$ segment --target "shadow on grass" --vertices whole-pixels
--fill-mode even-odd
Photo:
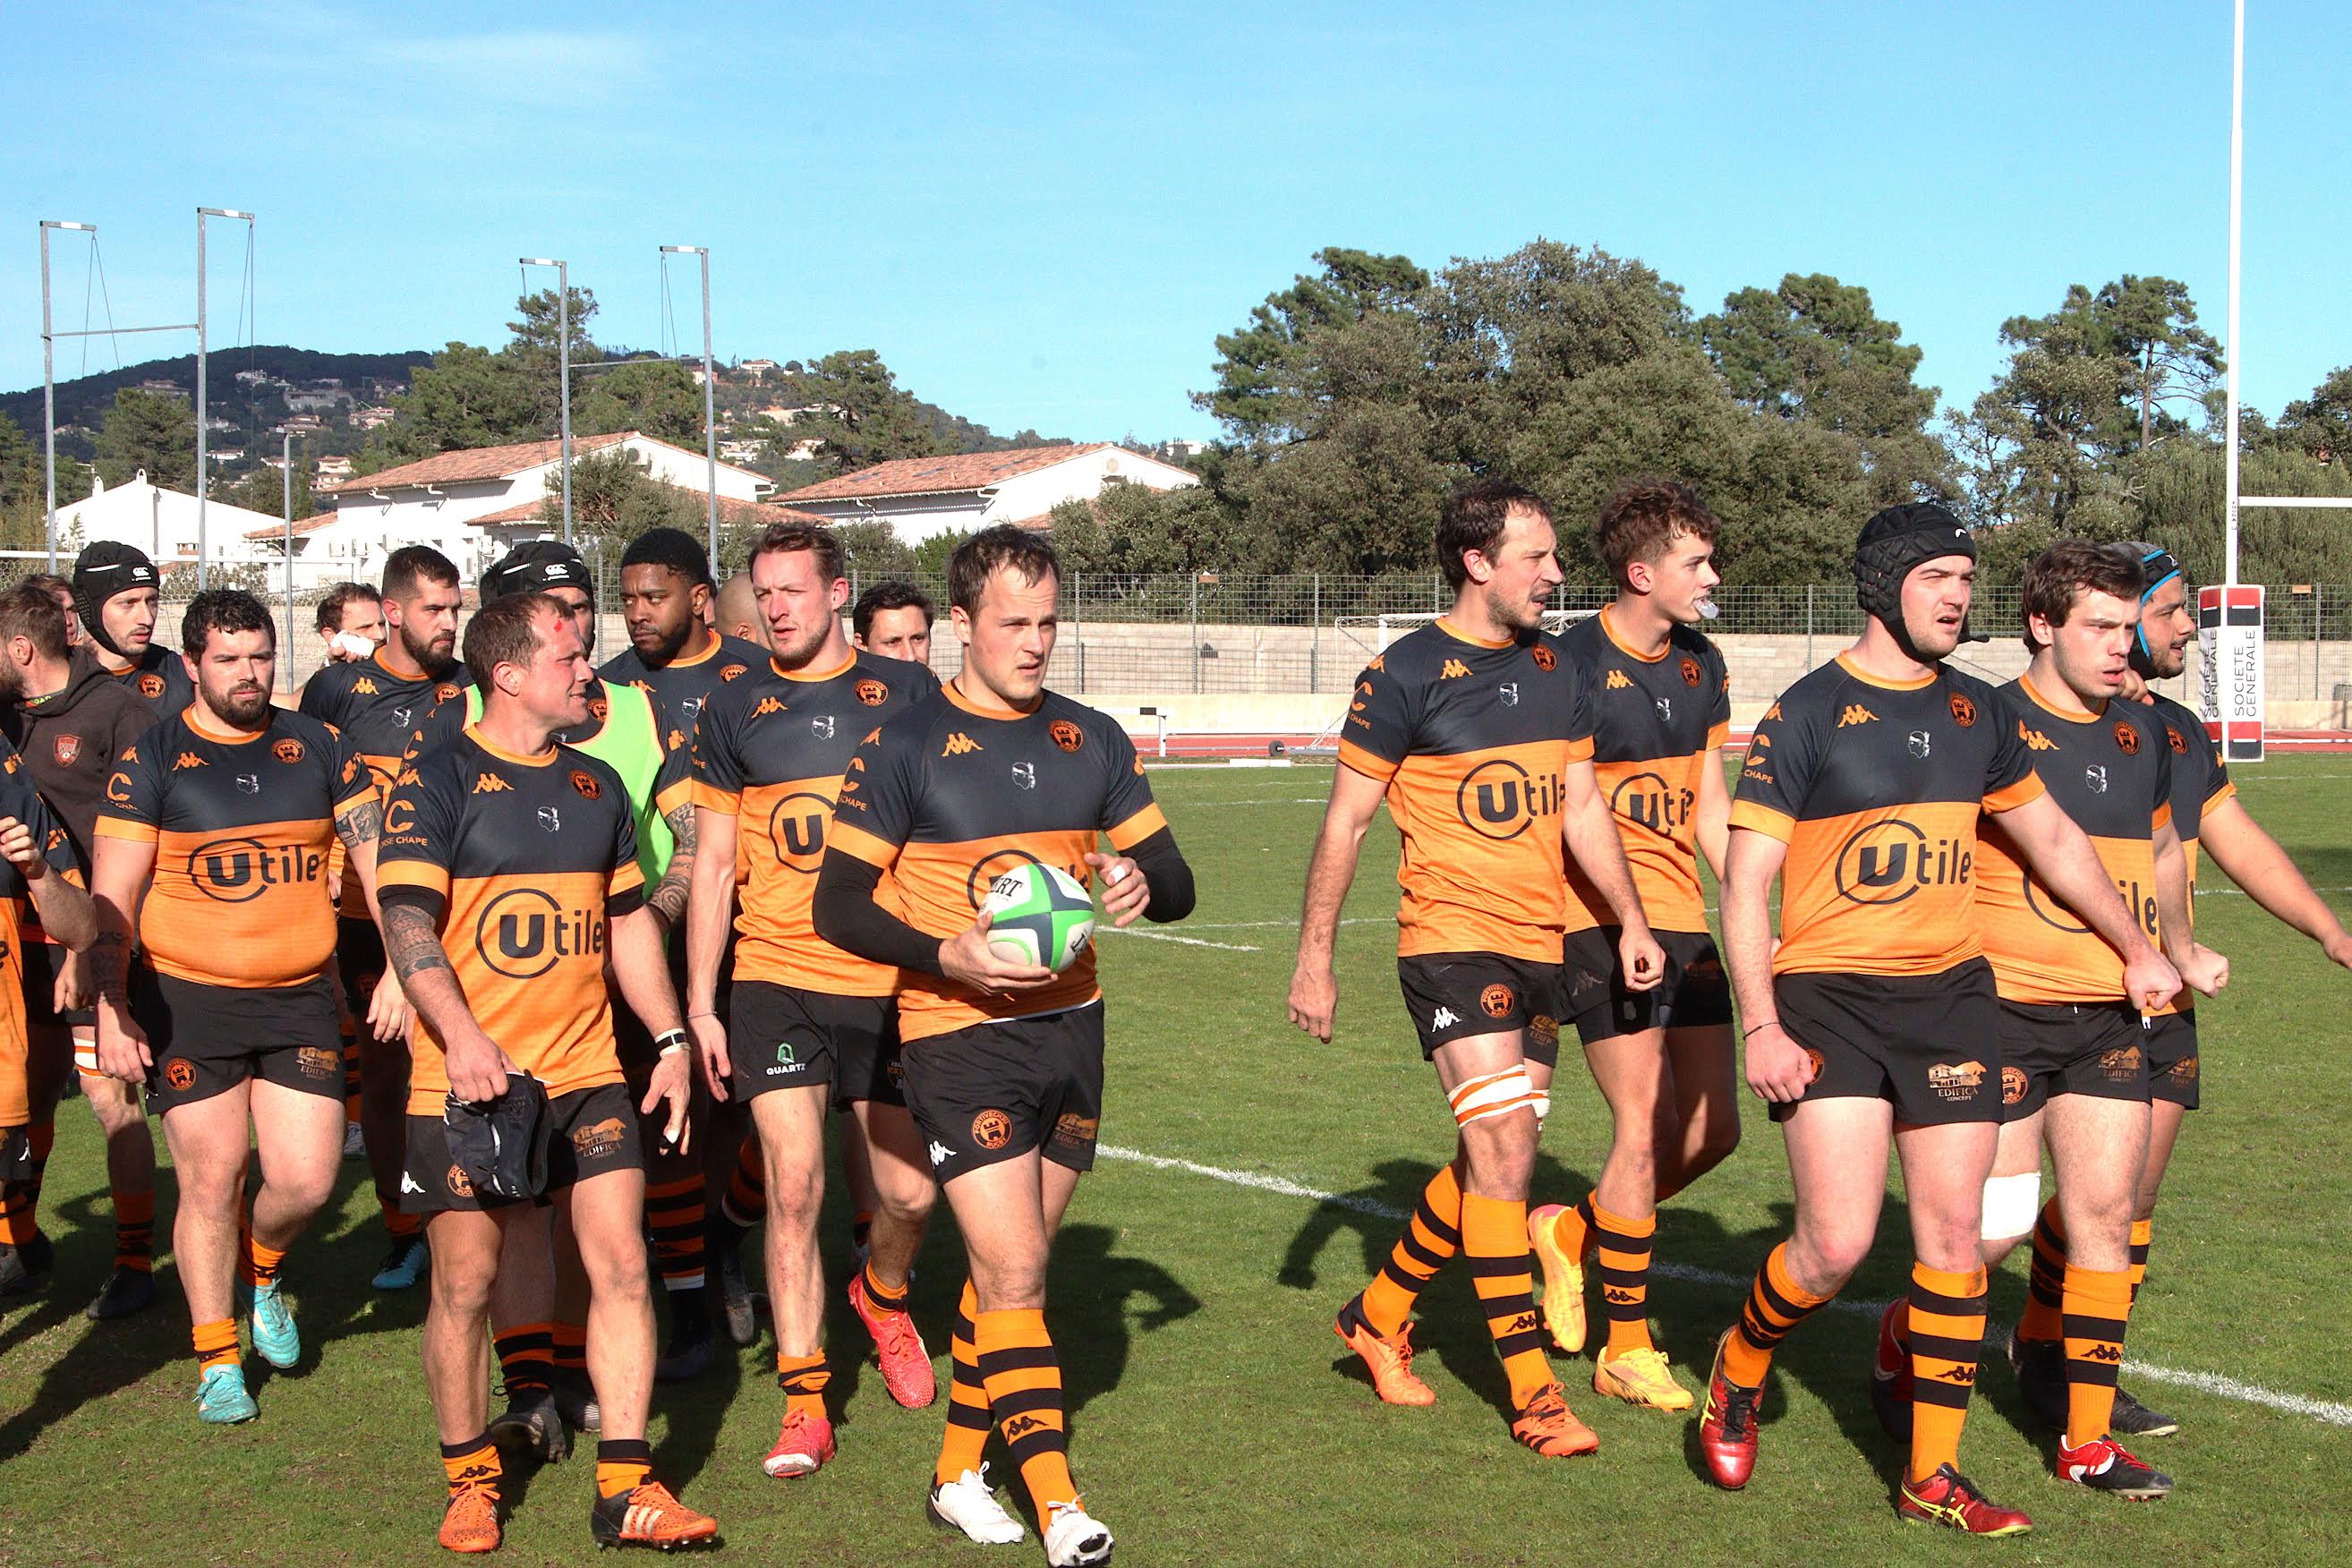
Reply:
[[[44,1373],[32,1399],[0,1423],[0,1463],[24,1454],[48,1428],[85,1405],[141,1382],[173,1362],[189,1356],[184,1311],[174,1315],[171,1308],[181,1300],[175,1278],[168,1270],[158,1273],[159,1301],[136,1318],[89,1324]],[[82,1309],[113,1264],[113,1233],[111,1206],[102,1190],[65,1201],[50,1211],[58,1230],[57,1262],[47,1279],[46,1292],[0,1329],[0,1356],[48,1331],[80,1321]],[[169,1186],[167,1173],[158,1185]]]

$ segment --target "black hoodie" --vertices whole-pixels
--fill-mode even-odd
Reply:
[[[64,825],[84,871],[91,866],[91,837],[108,781],[124,751],[158,721],[156,711],[126,680],[111,676],[83,650],[69,664],[67,686],[36,700],[7,703],[0,725],[23,756],[37,792]]]

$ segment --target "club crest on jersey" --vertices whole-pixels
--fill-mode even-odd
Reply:
[[[828,714],[813,718],[810,722],[812,733],[818,739],[828,741],[834,737],[835,727],[835,721],[834,716]]]
[[[882,705],[887,699],[888,689],[881,680],[871,679],[865,679],[857,681],[853,689],[853,694],[861,704],[871,707]]]
[[[1497,688],[1498,694],[1503,704],[1507,707],[1517,705],[1519,699],[1519,690],[1517,682],[1505,682]]]
[[[162,675],[151,672],[141,676],[139,682],[139,689],[142,696],[151,700],[161,698],[166,689],[166,682]]]
[[[570,773],[570,783],[576,792],[585,798],[593,801],[601,798],[602,790],[599,781],[592,774],[584,770],[575,769]]]
[[[747,667],[740,664],[730,664],[721,669],[720,676],[723,682],[732,683],[746,672]]]
[[[1977,718],[1977,708],[1972,700],[1960,691],[1951,691],[1948,697],[1948,707],[1955,722],[1962,728],[1973,727]]]
[[[1083,744],[1083,732],[1076,724],[1065,721],[1054,721],[1048,727],[1048,735],[1054,744],[1065,752],[1076,752]]]
[[[62,767],[72,765],[80,753],[81,739],[79,735],[59,734],[53,738],[53,754],[58,764]]]
[[[590,700],[588,704],[592,717],[600,724],[604,723],[609,716],[609,702],[606,698],[600,696]]]
[[[560,808],[551,805],[538,807],[537,817],[541,827],[550,833],[559,832],[561,826]]]
[[[1680,660],[1680,673],[1686,685],[1696,689],[1700,685],[1702,678],[1701,665],[1694,658],[1686,656]]]
[[[260,781],[257,773],[241,773],[235,776],[235,785],[241,793],[258,795],[260,789]]]
[[[1932,749],[1932,737],[1930,732],[1926,731],[1912,731],[1907,737],[1907,745],[1911,754],[1917,758],[1924,760],[1930,757]]]
[[[437,701],[446,701],[456,699],[459,694],[459,688],[453,683],[445,682],[436,685],[436,698]]]
[[[306,749],[299,740],[289,738],[280,740],[273,744],[272,755],[282,763],[290,764],[299,763],[306,753]]]
[[[1539,670],[1548,672],[1553,670],[1557,664],[1557,658],[1550,648],[1538,644],[1532,648],[1531,655],[1532,660]]]
[[[2136,755],[2139,750],[2140,739],[2138,731],[2126,721],[2118,720],[2114,726],[2114,734],[2119,749],[2126,755]]]
[[[2106,768],[2103,765],[2093,764],[2085,767],[2085,784],[2093,793],[2105,794],[2108,788],[2108,779]]]
[[[1034,790],[1037,782],[1034,763],[1022,761],[1012,765],[1011,773],[1016,786],[1025,790]]]

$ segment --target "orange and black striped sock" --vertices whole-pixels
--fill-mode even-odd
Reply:
[[[552,1326],[553,1361],[559,1370],[586,1374],[585,1326],[558,1320]]]
[[[241,1367],[237,1326],[233,1319],[222,1319],[194,1325],[192,1331],[193,1344],[201,1374],[219,1366]]]
[[[1790,1331],[1833,1298],[1834,1294],[1818,1296],[1800,1287],[1788,1268],[1786,1242],[1776,1246],[1756,1275],[1740,1319],[1723,1346],[1723,1371],[1727,1381],[1743,1387],[1761,1387],[1774,1353]]]
[[[405,1241],[420,1236],[424,1227],[421,1216],[402,1212],[396,1196],[388,1197],[379,1193],[379,1202],[382,1219],[386,1233],[393,1239]]]
[[[1913,1424],[1909,1476],[1916,1480],[1929,1477],[1943,1464],[1956,1464],[1985,1331],[1987,1273],[1981,1266],[1968,1273],[1939,1270],[1915,1263],[1909,1297],[1908,1339],[1913,1376]]]
[[[2146,1278],[2153,1235],[2153,1218],[2133,1220],[2129,1234],[2130,1258],[2129,1280],[2134,1301]]]
[[[650,1444],[646,1439],[600,1439],[597,1446],[595,1481],[598,1497],[607,1499],[629,1493],[650,1479],[652,1469]]]
[[[2094,1271],[2068,1266],[2064,1271],[2063,1320],[2068,1398],[2067,1445],[2076,1447],[2107,1435],[2112,1417],[2127,1321],[2134,1301],[2130,1270]]]
[[[1049,1520],[1051,1504],[1075,1502],[1078,1496],[1067,1462],[1063,1387],[1057,1357],[1040,1310],[1010,1310],[975,1314],[974,1326],[977,1362],[992,1411],[1041,1521]]]
[[[992,1421],[990,1402],[979,1368],[975,1335],[976,1295],[968,1280],[960,1298],[951,1339],[951,1373],[946,1426],[935,1469],[935,1481],[941,1485],[951,1483],[968,1470],[976,1472],[981,1466]]]
[[[30,1159],[27,1179],[31,1189],[31,1199],[36,1210],[45,1184],[47,1165],[53,1151],[56,1139],[56,1127],[53,1117],[31,1124],[28,1134]]]
[[[2062,1295],[2066,1265],[2066,1247],[2064,1226],[2054,1194],[2042,1207],[2032,1232],[2028,1298],[2016,1331],[2020,1342],[2056,1342],[2062,1338]]]
[[[1557,1382],[1544,1352],[1542,1333],[1535,1309],[1525,1201],[1509,1201],[1466,1194],[1462,1198],[1463,1256],[1508,1379],[1514,1407],[1524,1407],[1533,1396]]]
[[[786,1394],[786,1413],[797,1412],[820,1420],[826,1417],[824,1393],[830,1375],[822,1352],[797,1356],[780,1350],[776,1353],[777,1383]]]
[[[1591,1194],[1588,1193],[1574,1205],[1566,1206],[1553,1220],[1554,1243],[1570,1257],[1580,1261],[1593,1242],[1598,1226],[1595,1203]]]
[[[440,1446],[449,1494],[453,1496],[467,1487],[478,1487],[496,1497],[502,1479],[502,1466],[498,1450],[486,1433],[472,1439]]]
[[[528,1390],[544,1391],[550,1388],[554,1367],[554,1324],[541,1321],[519,1326],[493,1335],[493,1348],[499,1363],[502,1380],[509,1398]]]
[[[41,1184],[40,1173],[46,1163],[46,1152],[37,1142],[44,1129],[38,1123],[26,1128],[25,1133],[28,1152],[24,1176],[0,1183],[0,1244],[19,1247],[30,1242],[37,1231],[37,1210]],[[47,1131],[53,1139],[53,1123]]]
[[[720,1205],[723,1215],[740,1229],[747,1230],[760,1224],[766,1213],[763,1157],[757,1135],[747,1136],[740,1146],[736,1163]]]
[[[1388,1258],[1360,1296],[1364,1316],[1383,1338],[1397,1334],[1412,1313],[1420,1293],[1448,1259],[1462,1248],[1462,1193],[1452,1164],[1441,1166],[1426,1184],[1415,1210]]]
[[[110,1193],[116,1226],[115,1268],[152,1272],[155,1194],[152,1188],[135,1192],[116,1190]]]
[[[278,1281],[285,1251],[260,1244],[248,1229],[241,1231],[241,1277],[247,1284],[257,1288],[276,1285]]]
[[[869,1259],[862,1270],[864,1289],[869,1305],[878,1312],[903,1313],[908,1310],[910,1297],[911,1280],[894,1288],[883,1284],[876,1274]]]
[[[1656,1226],[1654,1215],[1639,1220],[1618,1215],[1593,1203],[1591,1208],[1597,1245],[1600,1279],[1608,1327],[1607,1352],[1613,1356],[1635,1350],[1654,1349],[1646,1307],[1653,1239]]]
[[[646,1196],[646,1224],[652,1238],[654,1258],[665,1290],[672,1293],[702,1289],[705,1282],[706,1254],[705,1179],[698,1170],[689,1176],[647,1185]]]

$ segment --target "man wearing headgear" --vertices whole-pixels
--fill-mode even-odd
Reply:
[[[2330,962],[2352,970],[2352,935],[2280,847],[2251,816],[2229,776],[2221,753],[2197,714],[2148,685],[2180,677],[2196,624],[2180,563],[2169,552],[2141,541],[2111,547],[2136,564],[2139,582],[2137,624],[2129,656],[2134,680],[2126,690],[2146,703],[2171,756],[2171,820],[2184,851],[2192,896],[2202,850],[2259,906],[2320,945]],[[2200,1030],[2191,992],[2185,987],[2173,1002],[2156,1011],[2142,1042],[2150,1084],[2152,1114],[2148,1148],[2136,1194],[2130,1233],[2129,1286],[2135,1296],[2147,1271],[2158,1193],[2186,1113],[2200,1106]],[[2067,1237],[2054,1199],[2043,1208],[2034,1229],[2031,1294],[2011,1347],[2028,1408],[2046,1426],[2062,1430],[2070,1414],[2060,1290],[2070,1263]],[[2119,1436],[2162,1436],[2179,1430],[2174,1418],[2149,1409],[2118,1386],[2111,1428]]]
[[[1897,1502],[1898,1516],[1983,1534],[2021,1534],[2032,1521],[1987,1500],[1956,1467],[1984,1322],[1987,1277],[1979,1254],[1983,1182],[1991,1170],[2001,1106],[1995,986],[1978,931],[1973,875],[1979,812],[1994,812],[2036,876],[2125,957],[2126,992],[2147,1007],[2168,1001],[2179,981],[2128,914],[2082,833],[2047,796],[2010,708],[1988,683],[1942,664],[1963,639],[1977,566],[1973,540],[1948,510],[1926,501],[1885,509],[1863,528],[1853,564],[1864,629],[1853,646],[1786,690],[1758,723],[1733,805],[1722,907],[1726,951],[1744,1028],[1747,1079],[1783,1127],[1795,1189],[1795,1229],[1759,1268],[1742,1315],[1719,1342],[1700,1429],[1700,1448],[1717,1485],[1742,1488],[1755,1468],[1759,1398],[1774,1350],[1793,1328],[1835,1296],[1868,1251],[1880,1217],[1889,1146],[1901,1157],[1916,1254],[1909,1300],[1915,1396],[1912,1445]],[[1785,869],[1780,942],[1773,942],[1769,897]]]
[[[181,656],[152,640],[159,616],[159,576],[149,556],[133,546],[113,541],[97,541],[86,546],[77,557],[71,579],[76,609],[87,631],[90,655],[110,675],[130,686],[153,710],[159,721],[178,716],[194,699],[194,689]]]

